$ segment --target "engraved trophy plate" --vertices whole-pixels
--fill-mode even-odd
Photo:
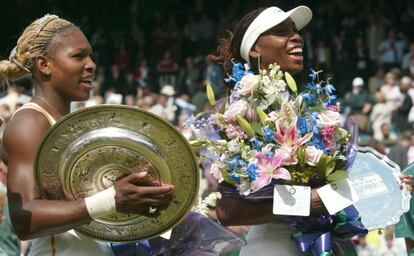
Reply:
[[[48,132],[38,150],[35,161],[34,172],[36,185],[43,198],[55,200],[71,200],[83,198],[92,195],[109,187],[118,179],[134,171],[147,171],[151,179],[175,185],[174,198],[169,208],[161,212],[158,217],[150,218],[139,215],[117,213],[100,218],[77,228],[76,231],[98,240],[118,242],[125,242],[146,239],[162,234],[177,225],[191,209],[198,193],[199,183],[199,173],[195,156],[188,142],[175,127],[153,114],[141,109],[117,105],[101,105],[96,107],[86,108],[72,113],[59,120]]]
[[[368,230],[380,228],[397,223],[403,213],[408,211],[410,204],[410,195],[405,185],[402,191],[400,189],[400,181],[399,176],[400,172],[400,168],[386,156],[379,153],[371,147],[359,147],[358,152],[353,163],[348,175],[350,184],[354,189],[359,199],[354,205],[361,217],[361,221]]]

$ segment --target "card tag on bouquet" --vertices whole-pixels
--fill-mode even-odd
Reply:
[[[160,235],[160,237],[165,238],[163,239],[169,240],[171,236],[172,232],[172,229],[171,229],[166,232]]]
[[[278,215],[306,216],[310,216],[310,209],[311,191],[310,187],[306,186],[284,185],[275,185],[274,190],[273,210],[273,214]]]
[[[317,192],[329,213],[332,215],[353,204],[358,201],[358,197],[353,188],[349,183],[348,179],[346,179],[337,184],[328,184],[318,189]]]

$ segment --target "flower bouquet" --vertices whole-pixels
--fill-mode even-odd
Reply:
[[[269,71],[261,70],[257,76],[245,69],[242,64],[236,64],[233,69],[233,75],[227,79],[235,82],[235,87],[231,90],[229,100],[218,107],[216,103],[212,89],[208,86],[207,93],[209,101],[214,108],[213,112],[192,118],[186,123],[194,128],[199,136],[198,146],[204,147],[200,157],[210,160],[211,164],[209,172],[218,182],[225,181],[237,188],[240,194],[245,196],[258,191],[275,181],[285,184],[308,184],[315,180],[326,182],[336,182],[347,177],[345,169],[349,145],[350,133],[341,128],[340,106],[335,103],[336,97],[333,93],[335,89],[329,82],[319,81],[317,72],[311,71],[312,81],[306,85],[306,90],[298,95],[296,84],[292,77],[287,73],[283,73],[278,65],[269,65]],[[290,94],[287,87],[293,92],[294,96]]]
[[[289,73],[281,71],[277,64],[270,65],[268,70],[262,70],[256,75],[239,63],[234,65],[232,73],[226,80],[235,84],[226,102],[217,103],[211,86],[207,86],[207,96],[213,108],[212,112],[200,114],[187,120],[187,126],[192,126],[200,139],[194,144],[200,148],[199,153],[203,162],[208,163],[206,171],[219,183],[237,190],[239,196],[249,199],[273,198],[273,184],[307,185],[313,187],[318,187],[330,183],[338,183],[347,177],[346,171],[351,159],[349,155],[352,150],[351,134],[341,127],[340,105],[336,102],[335,87],[328,81],[319,80],[319,72],[311,70],[311,81],[306,86],[304,91],[299,94],[295,82]],[[290,222],[290,226],[301,232],[311,230],[301,226],[298,218]],[[334,218],[326,217],[329,228],[324,224],[323,230],[333,229]],[[303,252],[311,250],[318,236],[311,241],[312,246],[303,246]],[[352,213],[352,218],[344,222],[356,221],[359,215]],[[228,194],[236,196],[234,190]],[[300,241],[302,236],[297,236]]]

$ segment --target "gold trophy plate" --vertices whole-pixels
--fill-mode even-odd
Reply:
[[[135,241],[155,237],[171,229],[181,221],[190,210],[197,197],[199,185],[199,173],[195,156],[188,142],[176,128],[156,115],[142,109],[116,105],[102,105],[94,107],[86,108],[72,113],[64,117],[49,129],[38,150],[35,161],[34,174],[36,185],[43,198],[53,200],[73,200],[85,198],[109,187],[118,179],[135,171],[147,171],[149,176],[154,180],[174,185],[174,198],[169,208],[160,212],[159,216],[151,218],[136,214],[127,214],[117,213],[100,218],[75,229],[77,232],[95,239],[114,242],[122,242]]]

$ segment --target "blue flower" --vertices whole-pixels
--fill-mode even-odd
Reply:
[[[324,88],[324,90],[328,95],[332,95],[336,89],[335,88],[333,84],[328,83]]]
[[[247,169],[246,170],[248,176],[250,181],[252,181],[256,179],[258,166],[257,165],[256,163],[250,163]]]
[[[325,150],[325,145],[322,141],[320,137],[321,136],[313,136],[311,141],[309,141],[309,145],[311,146],[315,146],[316,148],[321,150]]]
[[[232,173],[229,175],[229,179],[233,180],[234,181],[238,184],[240,184],[240,175],[236,173]]]
[[[228,160],[227,161],[228,166],[226,167],[230,170],[240,170],[243,166],[244,162],[241,158],[240,160],[240,156],[236,156],[232,158],[231,158]]]
[[[316,90],[317,86],[314,82],[309,82],[311,83],[307,83],[305,87],[306,88],[312,90]]]
[[[318,80],[318,72],[317,72],[311,68],[310,71],[309,77],[310,76],[312,80],[312,81],[316,83]]]
[[[236,63],[233,65],[232,72],[232,76],[231,74],[228,78],[224,78],[227,83],[232,83],[230,82],[236,83],[240,81],[243,77],[244,76],[249,73],[254,73],[250,70],[248,70],[246,71],[243,64],[241,63]]]
[[[252,149],[255,151],[259,151],[261,150],[263,146],[263,142],[258,139],[257,137],[252,137],[250,140],[250,141],[252,144]]]
[[[308,105],[313,105],[315,103],[316,99],[316,97],[308,92],[303,92],[305,93],[301,93],[301,95],[303,99],[306,103]]]
[[[306,134],[308,130],[308,124],[307,119],[302,117],[298,117],[297,122],[297,126],[302,136]]]
[[[329,106],[333,105],[336,101],[337,97],[336,95],[331,95],[326,102],[323,103],[323,107],[326,108]]]
[[[265,142],[275,141],[273,140],[275,140],[274,135],[274,134],[271,128],[267,126],[263,127],[262,129],[264,133],[264,138]]]

